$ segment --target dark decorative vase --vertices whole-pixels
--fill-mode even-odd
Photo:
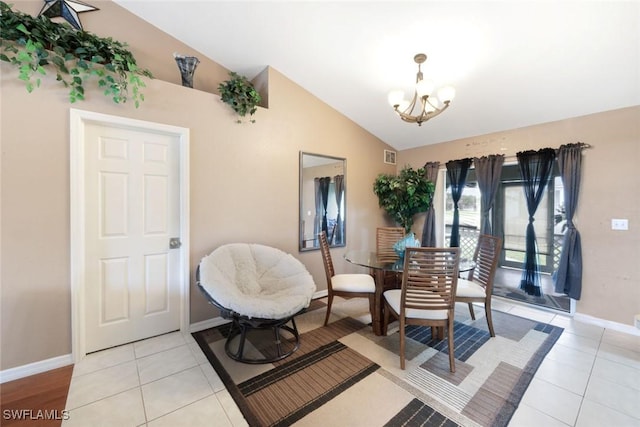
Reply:
[[[186,87],[193,88],[193,78],[195,70],[200,61],[197,57],[191,56],[186,56],[174,53],[174,57],[180,71],[182,80],[182,85]]]

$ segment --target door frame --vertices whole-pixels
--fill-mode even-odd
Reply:
[[[158,132],[178,138],[179,147],[180,233],[182,244],[179,257],[180,281],[180,332],[185,333],[189,332],[190,310],[189,285],[190,281],[189,266],[189,156],[190,140],[189,129],[175,126],[75,109],[70,109],[70,245],[71,325],[72,356],[74,363],[78,363],[86,354],[85,332],[85,274],[84,270],[85,260],[85,207],[86,201],[84,197],[85,187],[85,135],[87,123],[113,127],[122,127],[144,131]]]

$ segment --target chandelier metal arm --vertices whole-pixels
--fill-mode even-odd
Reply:
[[[407,108],[403,111],[399,111],[399,105],[394,105],[394,110],[400,117],[404,121],[410,123],[416,123],[420,126],[424,122],[440,114],[448,108],[450,104],[449,100],[445,102],[443,107],[439,108],[434,107],[431,103],[429,103],[434,109],[434,111],[426,111],[424,107],[426,102],[428,102],[428,96],[423,97],[422,102],[422,106],[421,113],[415,116],[410,114],[413,110],[417,102],[417,95],[415,95],[412,101]]]

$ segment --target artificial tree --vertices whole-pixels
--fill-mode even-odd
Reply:
[[[388,174],[380,174],[376,179],[373,186],[373,190],[379,199],[379,206],[383,208],[391,218],[404,228],[407,235],[412,227],[415,214],[425,212],[430,206],[433,196],[435,187],[433,183],[426,178],[424,168],[413,169],[407,166],[402,169],[398,175]]]

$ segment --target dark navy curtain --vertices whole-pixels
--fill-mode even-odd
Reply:
[[[331,179],[330,177],[323,177],[319,179],[319,189],[321,197],[322,206],[322,210],[321,231],[323,231],[329,236],[327,220],[327,216],[328,196]]]
[[[481,195],[481,226],[480,233],[484,234],[493,235],[490,217],[490,213],[494,203],[495,197],[499,187],[504,159],[504,155],[491,155],[478,158],[474,158],[474,162],[476,177]]]
[[[560,174],[562,178],[564,190],[564,198],[567,228],[564,237],[561,256],[559,266],[555,276],[554,282],[555,292],[564,293],[575,300],[580,299],[582,282],[582,260],[580,235],[573,222],[573,217],[577,206],[581,177],[582,143],[562,145],[559,149],[557,154]]]
[[[336,231],[335,230],[334,244],[338,245],[343,243],[343,221],[341,215],[341,209],[342,201],[344,190],[344,175],[334,175],[335,193],[337,208]]]
[[[446,162],[447,173],[451,189],[454,208],[453,219],[450,241],[450,247],[459,247],[459,212],[458,203],[461,197],[466,181],[467,174],[472,162],[472,158],[466,158],[463,159]]]
[[[436,247],[435,219],[435,210],[433,206],[433,198],[426,213],[422,236],[422,247]],[[440,163],[436,161],[437,162],[427,162],[424,167],[426,179],[432,182],[436,186]]]
[[[529,218],[528,224],[526,230],[526,249],[524,266],[520,288],[524,290],[528,295],[541,296],[539,269],[537,262],[537,246],[534,225],[534,216],[545,189],[551,177],[555,156],[555,150],[547,148],[536,151],[527,151],[517,153],[517,158],[520,170]]]
[[[319,243],[318,236],[322,230],[322,216],[323,212],[322,205],[322,194],[320,188],[320,178],[315,176],[314,181],[315,210],[314,223],[314,247],[319,247]]]

